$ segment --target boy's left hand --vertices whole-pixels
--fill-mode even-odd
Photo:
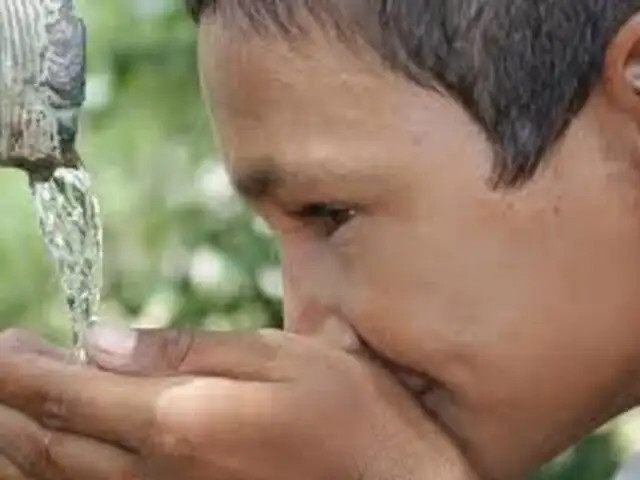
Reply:
[[[456,448],[393,379],[386,372],[365,358],[328,347],[316,341],[278,331],[263,331],[242,333],[180,332],[169,330],[132,332],[121,331],[120,356],[101,350],[95,341],[92,356],[101,368],[72,366],[64,362],[64,354],[23,333],[0,335],[0,454],[8,461],[2,469],[17,467],[27,479],[109,480],[116,479],[187,480],[218,479],[224,480],[313,479],[407,480],[429,478],[437,480],[469,480],[475,478]],[[21,478],[6,474],[2,478]]]

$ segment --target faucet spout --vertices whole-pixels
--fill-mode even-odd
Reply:
[[[80,110],[85,100],[85,54],[86,34],[84,24],[75,11],[73,0],[0,0],[0,167],[20,168],[36,176],[48,175],[58,167],[80,167],[82,162],[75,148]]]

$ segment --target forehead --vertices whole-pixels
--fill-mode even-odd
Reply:
[[[451,100],[436,92],[419,87],[386,69],[377,56],[363,48],[347,47],[319,30],[311,30],[308,35],[292,43],[279,39],[227,31],[215,20],[203,22],[199,31],[199,60],[204,89],[213,114],[220,143],[233,175],[239,170],[261,168],[267,165],[297,171],[322,164],[327,170],[339,162],[341,169],[356,169],[366,164],[369,169],[395,161],[390,152],[427,145],[436,148],[438,143],[454,141],[473,128],[466,115]],[[447,137],[439,136],[439,131],[447,131]],[[394,167],[401,167],[397,160]]]
[[[260,36],[253,34],[226,30],[218,20],[203,23],[199,31],[199,57],[201,70],[206,87],[217,109],[233,108],[233,113],[255,116],[258,111],[270,107],[269,114],[282,113],[278,107],[299,108],[301,113],[307,110],[315,114],[336,112],[335,105],[342,100],[348,100],[339,111],[340,115],[347,118],[362,109],[374,113],[393,98],[397,100],[420,90],[384,68],[377,56],[365,49],[355,46],[348,47],[317,29],[313,29],[302,37],[289,42],[275,35]],[[317,108],[322,104],[326,104],[326,96],[332,96],[331,108]]]

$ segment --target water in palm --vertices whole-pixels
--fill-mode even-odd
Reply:
[[[73,330],[74,361],[83,363],[87,360],[83,345],[86,329],[96,318],[99,305],[102,280],[102,228],[100,219],[98,202],[92,191],[90,176],[84,168],[61,168],[56,169],[49,177],[30,177],[30,185],[38,217],[38,221],[42,237],[49,253],[56,265],[61,284],[72,319]]]

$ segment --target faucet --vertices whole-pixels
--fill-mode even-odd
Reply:
[[[78,168],[83,164],[75,148],[79,113],[85,98],[85,50],[86,36],[84,22],[76,15],[73,0],[0,0],[0,167],[16,167],[28,172],[33,179],[46,178],[58,167]]]

